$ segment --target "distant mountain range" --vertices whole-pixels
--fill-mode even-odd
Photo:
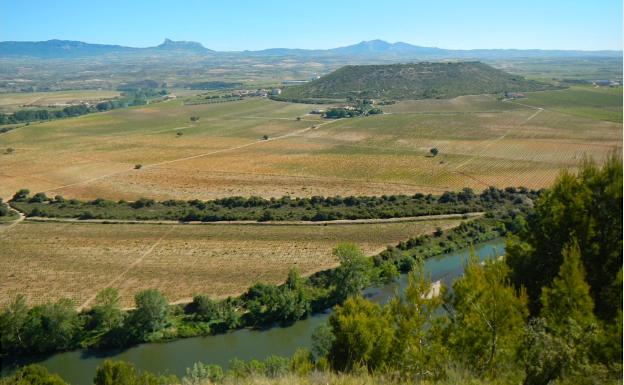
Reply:
[[[279,57],[313,58],[317,57],[328,58],[355,58],[360,59],[371,58],[395,60],[400,59],[479,59],[537,57],[622,57],[622,51],[539,50],[496,49],[452,50],[430,47],[423,47],[401,42],[391,43],[380,40],[364,41],[350,46],[321,50],[276,48],[254,51],[214,51],[204,47],[200,43],[185,41],[173,41],[166,38],[163,43],[155,47],[140,48],[128,47],[118,45],[92,44],[78,41],[60,40],[53,40],[34,42],[5,41],[0,43],[0,57],[73,58],[113,55],[134,55],[132,56],[167,54],[202,56],[228,56]]]

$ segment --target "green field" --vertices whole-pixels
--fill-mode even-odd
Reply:
[[[575,115],[600,120],[605,120],[620,123],[622,122],[622,105],[623,101],[622,94],[622,87],[600,87],[587,85],[589,86],[574,86],[564,91],[548,91],[529,93],[526,94],[527,98],[522,99],[518,102],[539,107],[543,107],[553,111]]]

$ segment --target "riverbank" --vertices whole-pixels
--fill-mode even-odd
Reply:
[[[18,364],[36,362],[46,367],[52,372],[56,373],[73,385],[90,385],[95,369],[106,359],[124,360],[132,363],[139,369],[165,374],[184,375],[186,369],[198,361],[213,363],[228,368],[230,360],[237,358],[244,360],[265,359],[271,355],[290,357],[300,347],[310,347],[312,343],[311,336],[317,327],[326,322],[330,312],[323,312],[306,318],[286,327],[275,327],[263,330],[241,329],[223,334],[174,340],[162,343],[144,343],[125,349],[97,350],[78,350],[55,354],[46,358],[30,359],[25,357],[4,368],[2,373],[6,375]],[[470,248],[428,259],[424,263],[425,272],[430,275],[432,281],[439,281],[447,287],[463,272],[463,264],[470,253]],[[386,303],[397,291],[401,291],[407,286],[407,275],[402,275],[400,279],[390,284],[367,289],[364,293],[365,297],[375,302]],[[499,239],[483,244],[475,246],[474,253],[482,260],[494,255],[499,255],[504,249],[504,240]]]
[[[361,268],[341,264],[338,268],[320,271],[304,278],[295,273],[288,275],[287,284],[278,286],[263,284],[255,285],[242,295],[217,301],[206,296],[196,296],[190,304],[166,305],[168,300],[159,292],[152,289],[150,295],[159,303],[164,303],[162,310],[149,310],[147,314],[162,313],[158,328],[143,326],[141,313],[145,311],[137,301],[135,309],[123,312],[117,298],[110,309],[117,315],[114,323],[101,321],[97,308],[103,302],[95,296],[89,300],[80,313],[75,312],[72,305],[65,300],[32,308],[24,316],[28,321],[23,326],[34,325],[36,329],[25,331],[28,339],[22,339],[12,345],[4,345],[3,350],[15,356],[35,352],[45,355],[59,350],[68,350],[78,346],[98,350],[116,347],[123,348],[143,342],[157,342],[215,334],[246,327],[265,328],[277,324],[288,325],[311,314],[322,312],[340,302],[345,296],[341,294],[346,284],[341,277],[340,269],[354,269],[363,271],[372,283],[393,280],[398,273],[410,271],[414,265],[424,258],[460,249],[477,240],[484,241],[503,236],[507,230],[504,220],[485,217],[464,221],[460,226],[446,230],[438,228],[435,232],[402,242],[396,247],[389,247]],[[63,316],[70,325],[77,325],[60,336],[64,339],[46,338],[40,342],[37,336],[41,333],[54,336],[55,330],[39,330],[40,318],[55,315],[46,313],[58,311],[63,308]],[[427,250],[422,254],[413,252],[412,248]],[[110,295],[117,296],[113,288]],[[210,311],[202,310],[206,305]],[[362,253],[361,259],[367,260]]]

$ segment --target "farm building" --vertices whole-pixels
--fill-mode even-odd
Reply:
[[[524,94],[516,92],[505,92],[505,98],[509,99],[513,99],[524,98],[525,96]]]

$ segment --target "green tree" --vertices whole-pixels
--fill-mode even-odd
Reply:
[[[378,281],[383,284],[389,284],[393,282],[398,278],[400,274],[398,269],[393,261],[387,260],[379,264],[378,271]]]
[[[372,263],[355,244],[345,243],[337,246],[333,251],[333,255],[340,261],[340,265],[335,271],[335,295],[338,302],[342,302],[352,296],[359,295],[363,289],[371,283]]]
[[[223,370],[220,366],[216,365],[208,364],[204,364],[200,362],[196,362],[191,368],[186,368],[186,375],[182,379],[182,385],[203,385],[209,383],[213,383],[220,382],[224,378],[224,374]]]
[[[312,353],[315,360],[318,361],[319,359],[327,356],[330,350],[335,339],[334,335],[331,328],[327,323],[323,323],[316,328],[313,333],[311,337],[312,341]]]
[[[17,202],[21,201],[25,201],[28,196],[29,196],[30,192],[28,189],[20,189],[14,194],[11,200]]]
[[[565,370],[571,367],[573,362],[572,351],[566,344],[564,340],[551,333],[548,329],[547,322],[542,318],[534,318],[527,324],[523,344],[519,352],[520,361],[524,368],[525,374],[524,385],[546,385],[551,383],[562,375]]]
[[[166,325],[168,312],[168,304],[166,298],[157,290],[153,289],[149,289],[138,293],[135,298],[136,309],[132,315],[132,320],[137,336],[145,338],[150,333],[163,329]]]
[[[594,306],[585,276],[578,244],[574,242],[564,249],[562,263],[557,276],[550,286],[542,289],[542,300],[541,318],[530,323],[527,329],[522,357],[526,370],[526,384],[547,384],[554,380],[570,376],[581,377],[585,376],[600,377],[605,371],[599,361],[594,358],[594,351],[599,344],[600,332],[593,311]]]
[[[148,372],[142,372],[136,369],[132,364],[121,361],[116,361],[106,360],[97,368],[93,383],[95,385],[166,385],[177,384],[180,382],[173,376],[157,376]]]
[[[24,334],[24,329],[28,316],[28,309],[25,296],[19,293],[11,303],[9,304],[0,315],[0,344],[3,352],[10,351],[17,351],[21,350],[25,347]]]
[[[68,385],[58,375],[49,373],[45,367],[38,365],[28,365],[18,370],[10,376],[0,379],[0,385]]]
[[[299,273],[297,269],[293,267],[289,271],[285,285],[289,290],[298,290],[302,285],[302,280]]]
[[[571,319],[580,325],[587,325],[596,322],[593,314],[594,304],[589,292],[589,286],[585,280],[585,273],[581,262],[580,251],[577,243],[575,242],[563,251],[563,263],[561,264],[558,276],[554,279],[550,287],[543,287],[541,299],[542,305],[541,315],[551,324],[555,326],[562,326]]]
[[[120,297],[117,289],[108,287],[102,290],[98,293],[95,300],[95,304],[92,309],[92,316],[97,330],[107,331],[117,327],[121,326],[125,315],[120,306]]]
[[[194,297],[190,307],[196,318],[200,320],[205,322],[209,322],[215,320],[219,317],[219,311],[218,304],[207,296],[203,295],[198,295]]]
[[[408,284],[402,295],[396,294],[388,305],[388,312],[394,331],[394,335],[390,360],[401,375],[407,378],[422,379],[429,377],[438,377],[441,370],[436,363],[438,362],[439,347],[432,338],[431,327],[436,312],[442,304],[442,297],[434,288],[431,282],[424,274],[422,264],[408,274]]]
[[[534,214],[528,217],[526,233],[521,235],[519,240],[512,242],[507,249],[507,261],[511,268],[511,277],[517,288],[524,286],[529,294],[531,314],[538,314],[541,303],[540,299],[542,287],[549,286],[557,275],[562,262],[563,250],[575,239],[579,247],[583,265],[587,273],[586,277],[595,306],[596,315],[605,320],[613,320],[622,304],[622,289],[615,290],[618,273],[622,265],[622,158],[612,154],[600,168],[593,161],[587,160],[582,164],[577,175],[563,171],[552,187],[541,195],[535,205]]]
[[[509,271],[505,262],[495,261],[487,261],[483,266],[473,253],[467,262],[463,276],[453,284],[453,291],[448,301],[452,309],[448,332],[450,348],[456,360],[471,368],[479,375],[488,374],[494,376],[505,372],[505,365],[511,362],[521,341],[524,323],[528,313],[526,295],[522,292],[518,296],[506,277]]]
[[[76,347],[80,336],[82,322],[74,308],[73,302],[68,299],[62,299],[55,303],[50,303],[33,307],[29,312],[24,330],[25,338],[28,341],[29,349],[33,352],[45,353],[57,350],[67,350]]]
[[[337,370],[351,370],[361,365],[371,370],[384,368],[388,366],[394,341],[394,333],[387,313],[378,305],[360,297],[349,297],[342,306],[337,306],[328,320],[335,338],[328,354],[328,359],[332,367]]]
[[[224,326],[229,329],[233,329],[237,327],[240,323],[240,318],[236,310],[236,307],[233,301],[229,298],[219,304],[219,316],[222,321],[223,325]]]
[[[293,355],[291,360],[291,364],[290,371],[300,376],[307,376],[314,368],[313,357],[310,351],[306,349],[300,348]]]

